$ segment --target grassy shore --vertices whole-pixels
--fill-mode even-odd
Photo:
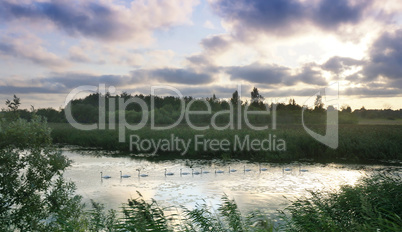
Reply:
[[[120,143],[118,137],[118,130],[100,130],[84,131],[76,129],[68,124],[51,124],[53,142],[58,144],[77,145],[82,147],[95,148],[113,151],[119,151],[127,154],[154,153],[153,147],[147,151],[139,149],[134,145],[130,151],[130,135],[138,136],[142,140],[147,139],[156,141],[164,139],[170,141],[172,136],[191,142],[185,156],[181,155],[182,151],[162,149],[156,150],[157,159],[191,158],[196,159],[210,159],[214,158],[229,159],[243,159],[259,161],[284,162],[307,159],[320,162],[343,162],[378,163],[383,161],[402,160],[402,125],[339,125],[339,145],[337,149],[330,148],[320,143],[307,134],[301,125],[278,125],[276,130],[267,130],[259,131],[248,129],[219,131],[211,129],[200,131],[196,131],[184,125],[167,130],[156,131],[146,127],[136,131],[125,131],[126,142]],[[205,143],[196,145],[195,140],[195,135],[199,135],[202,141],[215,139],[219,141],[228,140],[230,145],[226,151],[219,149],[211,149],[207,143],[207,150],[202,149]],[[263,149],[244,149],[254,140],[262,141],[270,138],[271,148],[267,149],[269,144],[267,140]],[[281,139],[285,142],[285,149],[278,147]],[[322,127],[316,126],[314,131],[324,131]]]

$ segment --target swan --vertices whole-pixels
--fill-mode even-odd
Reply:
[[[197,175],[202,174],[198,171],[194,171],[194,169],[192,169],[192,173],[193,175]]]
[[[224,173],[224,171],[220,170],[216,170],[215,168],[215,173]]]
[[[142,174],[140,173],[140,169],[137,169],[138,173],[138,177],[148,177],[148,175],[146,174]]]
[[[166,175],[171,176],[175,174],[171,172],[167,172],[167,170],[165,167],[165,176],[168,176]]]
[[[122,171],[120,171],[120,178],[128,178],[132,176],[129,175],[122,175]]]
[[[101,173],[101,178],[108,179],[112,177],[108,175],[104,176],[103,177],[103,172],[99,172]]]
[[[269,169],[265,168],[261,168],[261,164],[259,164],[259,168],[260,172],[263,171],[267,171]]]
[[[232,172],[236,172],[238,170],[234,169],[230,169],[230,165],[229,167],[229,173]]]
[[[308,172],[308,170],[306,169],[302,169],[300,164],[299,168],[299,172]]]
[[[248,172],[252,170],[250,169],[246,169],[246,166],[244,164],[244,172]]]
[[[189,175],[191,173],[187,172],[182,172],[182,169],[180,169],[180,175]]]
[[[201,167],[201,174],[207,174],[211,172],[208,171],[202,171],[203,169]]]
[[[292,171],[292,169],[290,168],[282,168],[283,173],[285,171]]]

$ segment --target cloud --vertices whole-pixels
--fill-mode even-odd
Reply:
[[[76,46],[74,46],[69,49],[69,58],[71,61],[83,63],[87,63],[91,61],[87,54],[80,48]]]
[[[122,86],[131,84],[136,83],[131,76],[125,75],[98,75],[79,73],[64,73],[60,74],[56,73],[49,77],[38,79],[35,80],[41,85],[50,86],[58,86],[66,91],[72,90],[74,88],[81,86],[88,85],[97,86],[100,84],[105,84],[109,86]]]
[[[69,65],[69,63],[56,55],[48,51],[43,47],[41,46],[40,42],[23,37],[23,38],[18,37],[10,38],[4,38],[0,39],[0,55],[17,58],[24,59],[36,64],[51,68],[58,68],[65,67]]]
[[[196,54],[198,55],[193,55],[186,58],[192,65],[199,66],[210,66],[211,64],[211,62],[209,58],[204,54]]]
[[[234,66],[226,68],[226,73],[230,75],[231,80],[245,80],[252,83],[269,84],[287,86],[295,85],[297,83],[303,83],[315,85],[326,85],[327,83],[322,76],[320,71],[314,69],[314,64],[306,65],[299,70],[293,70],[287,67],[274,64],[264,64],[254,63],[249,65],[243,66]],[[297,72],[296,74],[292,74],[292,72]]]
[[[218,52],[222,52],[227,50],[231,47],[231,43],[229,39],[224,35],[215,35],[210,37],[209,37],[202,40],[201,43],[201,44],[206,51]]]
[[[204,84],[209,83],[213,81],[212,75],[205,73],[198,73],[191,69],[161,68],[163,69],[141,70],[132,71],[131,75],[138,80],[145,81],[154,81],[166,83],[187,84],[191,85],[194,84]]]
[[[293,76],[293,81],[289,83],[288,84],[288,85],[292,85],[298,82],[301,82],[307,84],[318,85],[323,86],[328,84],[326,80],[323,77],[321,72],[315,69],[314,70],[315,66],[314,64],[308,64],[304,65],[299,73]]]
[[[365,11],[370,5],[372,1],[371,0],[363,1],[355,1],[354,4],[350,1],[346,0],[335,0],[337,1],[329,0],[321,0],[317,8],[312,11],[314,11],[313,16],[310,20],[312,20],[314,24],[325,30],[333,30],[343,24],[355,24],[359,23],[362,19]]]
[[[390,88],[371,88],[363,87],[360,87],[356,88],[348,88],[340,93],[344,95],[348,95],[371,96],[394,96],[401,95],[401,93],[400,89]]]
[[[343,57],[335,56],[329,59],[322,65],[320,66],[324,69],[332,72],[337,74],[342,72],[348,69],[352,66],[359,66],[364,64],[365,62],[361,60],[357,60],[352,58],[347,57]]]
[[[67,0],[43,1],[31,0],[31,3],[15,3],[9,0],[0,1],[0,19],[3,21],[11,21],[22,20],[26,23],[37,22],[46,23],[50,23],[71,36],[80,36],[99,39],[105,41],[126,41],[134,39],[146,41],[152,36],[152,30],[167,28],[179,24],[188,23],[192,8],[196,3],[195,1],[179,0],[173,1],[149,0],[146,4],[142,1],[133,1],[128,8],[121,5],[113,5],[113,2],[92,0],[76,2]]]
[[[11,86],[0,86],[0,90],[1,94],[11,95],[14,94],[24,94],[39,93],[43,94],[60,93],[65,93],[64,89],[51,88],[45,87],[29,87]]]
[[[370,80],[377,78],[381,76],[391,79],[401,79],[402,77],[402,28],[392,33],[387,32],[380,36],[374,43],[371,48],[369,52],[369,60],[363,69],[363,74]]]
[[[255,33],[261,33],[280,36],[286,36],[305,31],[310,25],[325,31],[334,31],[338,30],[340,26],[348,24],[358,24],[364,17],[366,12],[373,1],[357,1],[339,0],[335,1],[331,0],[309,1],[287,0],[241,0],[237,1],[227,0],[218,0],[211,3],[212,7],[217,14],[229,25],[237,37],[244,39],[255,37]]]
[[[246,80],[250,82],[256,83],[275,84],[283,83],[283,79],[287,78],[290,74],[290,69],[285,67],[274,65],[263,65],[256,63],[250,65],[244,66],[234,66],[227,68],[226,72],[231,76],[231,80]]]
[[[140,69],[133,71],[126,75],[101,75],[82,73],[73,73],[69,72],[63,73],[52,73],[47,77],[30,79],[22,82],[13,78],[4,79],[2,83],[0,83],[0,90],[4,90],[5,93],[25,93],[24,91],[36,93],[51,93],[55,92],[64,93],[68,92],[77,87],[86,85],[97,86],[100,84],[104,84],[107,86],[124,87],[136,85],[141,86],[149,86],[164,83],[170,85],[178,84],[181,85],[199,85],[211,83],[213,81],[213,77],[208,73],[198,73],[191,69],[161,68],[163,69]]]

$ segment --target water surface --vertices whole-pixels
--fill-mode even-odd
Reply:
[[[138,190],[146,200],[153,198],[163,206],[184,206],[191,209],[198,203],[205,203],[215,208],[224,194],[235,199],[243,213],[258,209],[268,213],[275,213],[277,209],[282,209],[289,205],[290,200],[306,195],[308,190],[321,190],[336,191],[340,185],[348,184],[353,186],[360,177],[370,174],[375,170],[388,169],[402,171],[399,167],[375,165],[365,166],[360,165],[320,164],[295,163],[289,164],[252,163],[244,161],[233,161],[229,162],[200,160],[196,161],[182,160],[152,162],[145,160],[122,157],[95,156],[92,152],[76,152],[67,150],[62,152],[74,162],[65,174],[66,178],[75,182],[77,186],[77,193],[84,197],[84,202],[88,202],[92,199],[103,204],[108,208],[117,209],[130,198],[136,198]],[[191,171],[200,173],[201,169],[211,172],[192,176]],[[105,175],[111,175],[111,179],[101,179],[100,171]],[[140,169],[142,174],[148,174],[148,177],[139,177],[136,169]],[[132,176],[129,178],[120,178],[120,171],[124,174]],[[174,176],[165,176],[165,167],[168,172],[173,172]],[[180,169],[191,174],[188,175],[180,175]],[[225,172],[215,174],[215,170],[220,170]],[[229,167],[237,172],[229,172]],[[252,170],[245,173],[244,168]],[[266,171],[260,171],[260,168],[266,168]]]

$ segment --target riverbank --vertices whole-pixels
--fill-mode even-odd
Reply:
[[[57,144],[74,145],[86,148],[95,148],[110,151],[117,151],[128,156],[144,155],[152,159],[159,159],[163,160],[180,158],[191,159],[238,159],[254,161],[277,162],[288,162],[302,160],[307,160],[318,162],[363,163],[381,163],[398,160],[402,160],[402,125],[339,125],[339,144],[337,149],[330,148],[318,142],[308,134],[301,125],[278,125],[276,129],[258,131],[249,129],[231,130],[217,130],[209,129],[201,131],[194,130],[187,126],[178,126],[172,129],[156,131],[146,127],[135,131],[127,130],[124,135],[125,142],[119,142],[119,131],[110,129],[85,131],[77,129],[68,124],[48,124],[52,129],[52,141]],[[314,130],[324,132],[323,127],[315,126]]]

